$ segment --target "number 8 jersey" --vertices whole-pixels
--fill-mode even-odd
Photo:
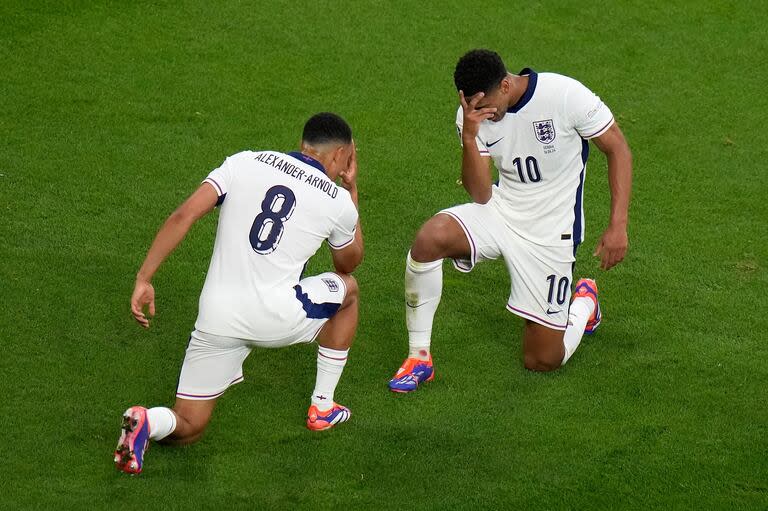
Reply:
[[[515,105],[509,107],[505,115],[499,122],[485,121],[481,123],[476,142],[482,156],[490,156],[499,172],[499,183],[493,190],[491,204],[497,208],[509,228],[527,240],[540,245],[551,246],[577,245],[583,241],[584,221],[582,202],[586,164],[589,148],[587,140],[602,135],[614,122],[612,112],[598,97],[578,81],[555,73],[538,73],[526,68],[519,73],[529,77],[527,89]],[[456,123],[460,134],[463,121],[463,111],[459,106]]]
[[[229,157],[203,181],[215,189],[219,197],[220,213],[212,258],[200,299],[196,329],[211,334],[260,341],[276,340],[290,335],[306,315],[294,289],[300,278],[304,266],[325,240],[336,250],[353,243],[358,213],[348,191],[338,186],[326,176],[321,163],[301,153],[259,152],[245,151]]]

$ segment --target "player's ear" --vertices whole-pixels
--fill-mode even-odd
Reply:
[[[334,150],[333,158],[335,163],[338,165],[345,163],[345,149],[344,145],[339,144]]]
[[[509,75],[507,75],[501,82],[501,92],[506,95],[509,91],[511,86],[511,81]]]
[[[334,173],[336,173],[340,163],[341,159],[340,147],[338,146],[331,148],[327,148],[325,153],[326,161],[326,170],[329,177],[334,177]]]

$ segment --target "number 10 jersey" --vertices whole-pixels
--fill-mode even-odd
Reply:
[[[584,217],[582,204],[585,173],[589,146],[587,140],[601,135],[607,131],[614,122],[610,109],[589,89],[574,79],[554,73],[538,73],[526,68],[519,73],[529,77],[527,89],[515,105],[509,107],[505,115],[499,122],[485,121],[481,123],[476,142],[481,155],[492,159],[499,172],[499,185],[493,188],[491,203],[500,213],[508,227],[526,240],[545,246],[576,246],[584,240]],[[457,126],[460,134],[463,122],[463,112],[460,106],[457,113]]]
[[[314,159],[297,152],[285,154],[273,151],[245,151],[227,158],[220,167],[212,171],[204,181],[215,189],[219,197],[220,212],[212,258],[199,302],[199,312],[195,327],[199,331],[217,335],[257,341],[268,341],[283,338],[297,328],[306,315],[294,288],[298,283],[305,265],[326,239],[332,248],[339,249],[353,243],[358,213],[348,191],[338,186],[326,176],[322,165]]]

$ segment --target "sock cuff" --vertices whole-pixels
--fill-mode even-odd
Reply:
[[[318,357],[325,359],[332,362],[343,363],[347,361],[349,349],[343,350],[336,350],[318,345]]]
[[[154,440],[160,440],[166,437],[175,431],[177,424],[176,414],[170,409],[166,407],[155,407],[147,409],[147,419],[149,423],[150,437]]]
[[[425,273],[436,269],[442,266],[443,259],[439,259],[435,261],[427,262],[418,262],[413,260],[409,251],[406,258],[406,267],[414,273]]]

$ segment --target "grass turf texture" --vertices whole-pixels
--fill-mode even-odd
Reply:
[[[357,2],[347,6],[321,1],[300,8],[289,2],[225,3],[4,2],[0,8],[0,134],[0,257],[0,294],[2,471],[0,508],[108,508],[119,503],[175,508],[400,508],[534,507],[539,508],[765,508],[768,504],[766,289],[768,282],[766,131],[759,128],[768,107],[764,87],[768,35],[757,2],[647,2],[641,7],[560,2],[550,4]],[[133,324],[127,305],[135,273],[162,219],[227,155],[246,148],[293,150],[307,115],[322,110],[335,110],[351,121],[359,147],[361,204],[368,256],[357,274],[362,291],[360,332],[336,396],[353,410],[353,420],[334,431],[315,435],[302,427],[316,366],[312,347],[253,352],[245,366],[246,381],[222,397],[206,437],[196,446],[178,449],[152,446],[143,476],[132,478],[113,470],[111,459],[122,411],[129,404],[170,404],[211,249],[216,215],[203,219],[155,278],[159,313],[148,332]],[[405,253],[419,225],[438,209],[468,200],[457,183],[460,155],[453,124],[457,101],[451,78],[457,56],[476,46],[495,48],[514,71],[525,66],[573,75],[600,94],[614,111],[634,151],[636,171],[627,261],[606,274],[589,255],[608,218],[606,159],[593,147],[586,187],[587,241],[579,253],[576,276],[597,275],[606,320],[561,372],[544,375],[525,372],[521,360],[521,322],[503,309],[509,281],[502,263],[480,265],[469,277],[445,268],[445,290],[435,326],[436,381],[414,395],[390,395],[384,386],[406,352],[401,283]],[[315,273],[330,267],[324,248],[309,267]]]

